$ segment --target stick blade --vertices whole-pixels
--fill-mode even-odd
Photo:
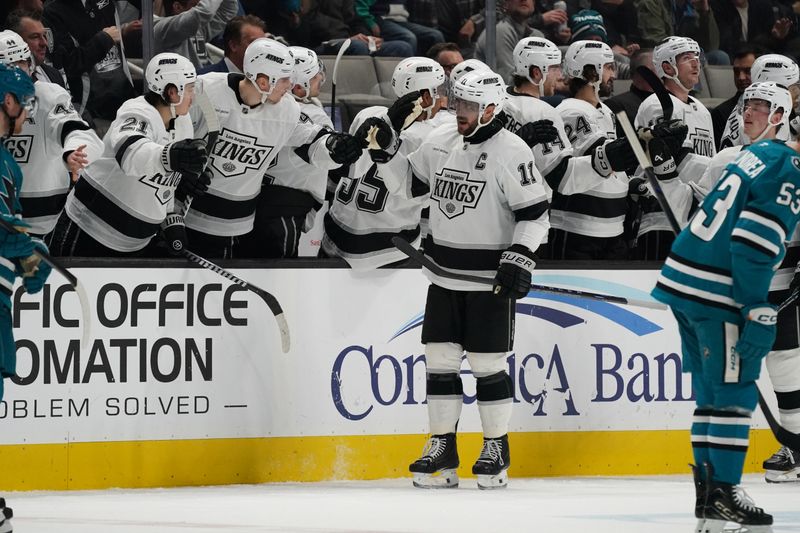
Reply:
[[[289,353],[291,346],[291,341],[289,328],[288,323],[283,313],[279,314],[275,316],[280,334],[281,340],[282,350],[284,354]]]

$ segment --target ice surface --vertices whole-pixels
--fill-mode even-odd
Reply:
[[[174,533],[199,532],[375,532],[443,532],[642,533],[692,533],[695,521],[693,517],[694,489],[689,476],[666,476],[660,477],[511,479],[508,490],[478,491],[474,478],[462,479],[459,489],[430,491],[413,488],[409,479],[356,482],[293,483],[173,489],[6,493],[8,503],[15,511],[14,525],[16,533],[122,533],[145,532]],[[759,475],[746,476],[743,484],[758,505],[775,515],[775,533],[800,531],[800,484],[767,485]]]

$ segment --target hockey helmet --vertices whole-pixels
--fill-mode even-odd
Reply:
[[[500,75],[490,71],[478,71],[465,74],[455,83],[452,94],[454,106],[457,110],[459,101],[466,102],[473,104],[477,111],[478,121],[474,130],[465,137],[471,137],[482,127],[490,122],[482,123],[481,118],[489,105],[494,105],[493,117],[495,117],[501,112],[505,99],[505,85]]]
[[[487,71],[491,72],[491,68],[480,60],[476,59],[467,59],[458,64],[451,70],[450,77],[450,82],[453,86],[465,73],[476,71]]]
[[[751,79],[753,83],[762,82],[773,82],[788,88],[790,86],[800,82],[800,71],[796,62],[788,57],[778,54],[766,54],[757,58],[754,62],[751,68]]]
[[[523,77],[534,83],[534,81],[530,76],[530,67],[538,67],[542,73],[542,80],[538,83],[540,94],[541,94],[548,71],[551,66],[560,66],[562,62],[562,55],[560,49],[552,42],[546,39],[538,37],[528,37],[520,40],[515,47],[513,52],[514,62],[514,67],[513,74],[517,76]]]
[[[288,48],[294,58],[293,79],[294,83],[303,87],[306,94],[305,99],[308,99],[310,94],[310,83],[313,78],[321,72],[323,74],[320,86],[325,82],[325,74],[324,65],[315,52],[307,48],[298,46],[292,46]]]
[[[787,129],[792,108],[792,98],[788,89],[774,82],[758,82],[752,84],[744,91],[742,99],[743,104],[742,109],[742,114],[749,100],[761,100],[766,101],[769,105],[768,125],[752,142],[758,141],[762,139],[770,128],[780,124]],[[777,124],[773,124],[772,119],[775,113],[781,110],[783,111],[782,120]]]
[[[289,48],[275,40],[267,38],[259,38],[250,43],[245,52],[243,66],[243,71],[247,79],[252,82],[261,95],[261,102],[264,103],[274,90],[278,81],[282,79],[293,80],[294,66],[294,59]],[[259,75],[265,75],[268,79],[270,87],[268,91],[262,91],[256,82]]]
[[[172,84],[176,87],[179,99],[178,103],[182,102],[187,85],[195,82],[197,77],[195,68],[192,62],[178,53],[159,53],[151,59],[147,66],[145,73],[145,79],[149,90],[163,97],[168,86]]]
[[[588,82],[584,76],[583,72],[586,65],[590,65],[594,66],[598,75],[602,78],[603,69],[606,64],[615,62],[613,53],[611,49],[606,43],[593,40],[581,40],[571,44],[565,53],[564,62],[567,76],[571,78],[576,78],[583,79]],[[599,85],[600,80],[596,81]]]
[[[396,96],[401,97],[413,91],[429,90],[433,99],[441,95],[443,85],[445,81],[444,67],[432,59],[421,57],[409,57],[399,62],[392,73],[392,86]]]
[[[35,93],[34,84],[30,76],[16,66],[10,65],[0,64],[0,101],[8,93],[13,94],[19,103],[30,110],[33,104]]]
[[[11,65],[21,61],[29,61],[31,57],[31,53],[28,45],[18,33],[9,30],[0,31],[0,64]]]
[[[696,41],[687,37],[671,36],[664,39],[655,46],[653,53],[653,62],[656,74],[661,78],[666,78],[671,79],[686,90],[688,91],[692,89],[683,86],[678,77],[677,57],[682,54],[687,53],[695,54],[698,61],[700,61],[700,47]],[[670,64],[675,72],[672,76],[667,75],[663,68],[664,61]]]

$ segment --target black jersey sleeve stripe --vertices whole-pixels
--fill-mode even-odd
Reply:
[[[147,138],[142,135],[132,135],[120,144],[116,152],[115,157],[117,162],[120,167],[122,166],[122,161],[126,152],[130,146],[139,141]]]
[[[395,248],[391,241],[393,237],[397,236],[409,242],[413,242],[420,234],[419,225],[412,229],[402,230],[398,232],[374,232],[366,234],[355,235],[342,228],[328,212],[324,218],[324,227],[326,236],[334,243],[339,250],[349,254],[366,254]]]
[[[731,235],[731,241],[735,241],[750,247],[751,248],[762,253],[770,258],[773,258],[777,256],[777,254],[765,247],[751,240],[741,236],[737,235]]]
[[[295,148],[294,152],[306,163],[310,164],[310,159],[309,152],[311,145],[322,137],[332,132],[323,128],[318,132],[312,140],[308,143]]]
[[[600,218],[609,218],[624,217],[628,211],[627,194],[617,198],[601,198],[587,194],[580,193],[567,196],[565,206],[568,211]]]
[[[139,219],[120,208],[91,185],[87,179],[79,179],[75,186],[75,198],[99,218],[119,232],[132,238],[143,239],[151,237],[158,232],[159,225]]]
[[[738,314],[740,310],[733,306],[700,297],[696,295],[680,291],[664,284],[660,282],[656,282],[656,287],[663,291],[674,295],[684,299],[694,301],[701,304],[718,308]]]
[[[59,214],[65,205],[68,193],[62,193],[39,197],[21,197],[20,201],[25,218],[34,218]]]
[[[62,148],[66,139],[69,134],[75,131],[84,131],[92,129],[86,124],[82,121],[75,120],[66,122],[62,127],[60,138],[60,143]]]
[[[786,226],[784,222],[773,214],[753,207],[749,206],[744,210],[754,213],[767,219],[775,223],[782,228],[787,238],[791,237],[791,232]]]
[[[481,249],[462,249],[438,244],[433,240],[432,236],[428,235],[424,245],[425,253],[438,264],[443,267],[456,270],[492,271],[497,269],[503,250]]]
[[[560,185],[566,174],[571,156],[563,158],[544,178],[548,185],[555,191],[559,190]]]
[[[525,207],[518,210],[514,210],[514,214],[516,222],[523,221],[530,221],[538,219],[549,210],[549,202],[545,200]]]
[[[731,271],[722,268],[709,266],[686,259],[672,251],[669,255],[670,258],[677,262],[693,268],[694,268],[712,273],[727,276],[731,276]]]

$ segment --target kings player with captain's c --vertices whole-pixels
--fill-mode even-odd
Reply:
[[[712,533],[721,532],[728,521],[743,525],[750,533],[771,531],[772,516],[755,506],[739,486],[748,443],[751,418],[759,397],[755,382],[759,376],[762,360],[772,348],[776,336],[777,308],[768,302],[768,292],[775,272],[786,254],[784,242],[794,231],[800,217],[800,142],[785,142],[773,139],[757,141],[724,168],[716,183],[686,227],[675,240],[653,292],[655,298],[670,305],[677,321],[681,338],[684,370],[691,372],[696,404],[691,431],[696,492],[695,514],[700,521],[697,531]],[[748,121],[774,116],[776,106],[765,100],[751,100],[747,105],[764,107],[749,111]]]

